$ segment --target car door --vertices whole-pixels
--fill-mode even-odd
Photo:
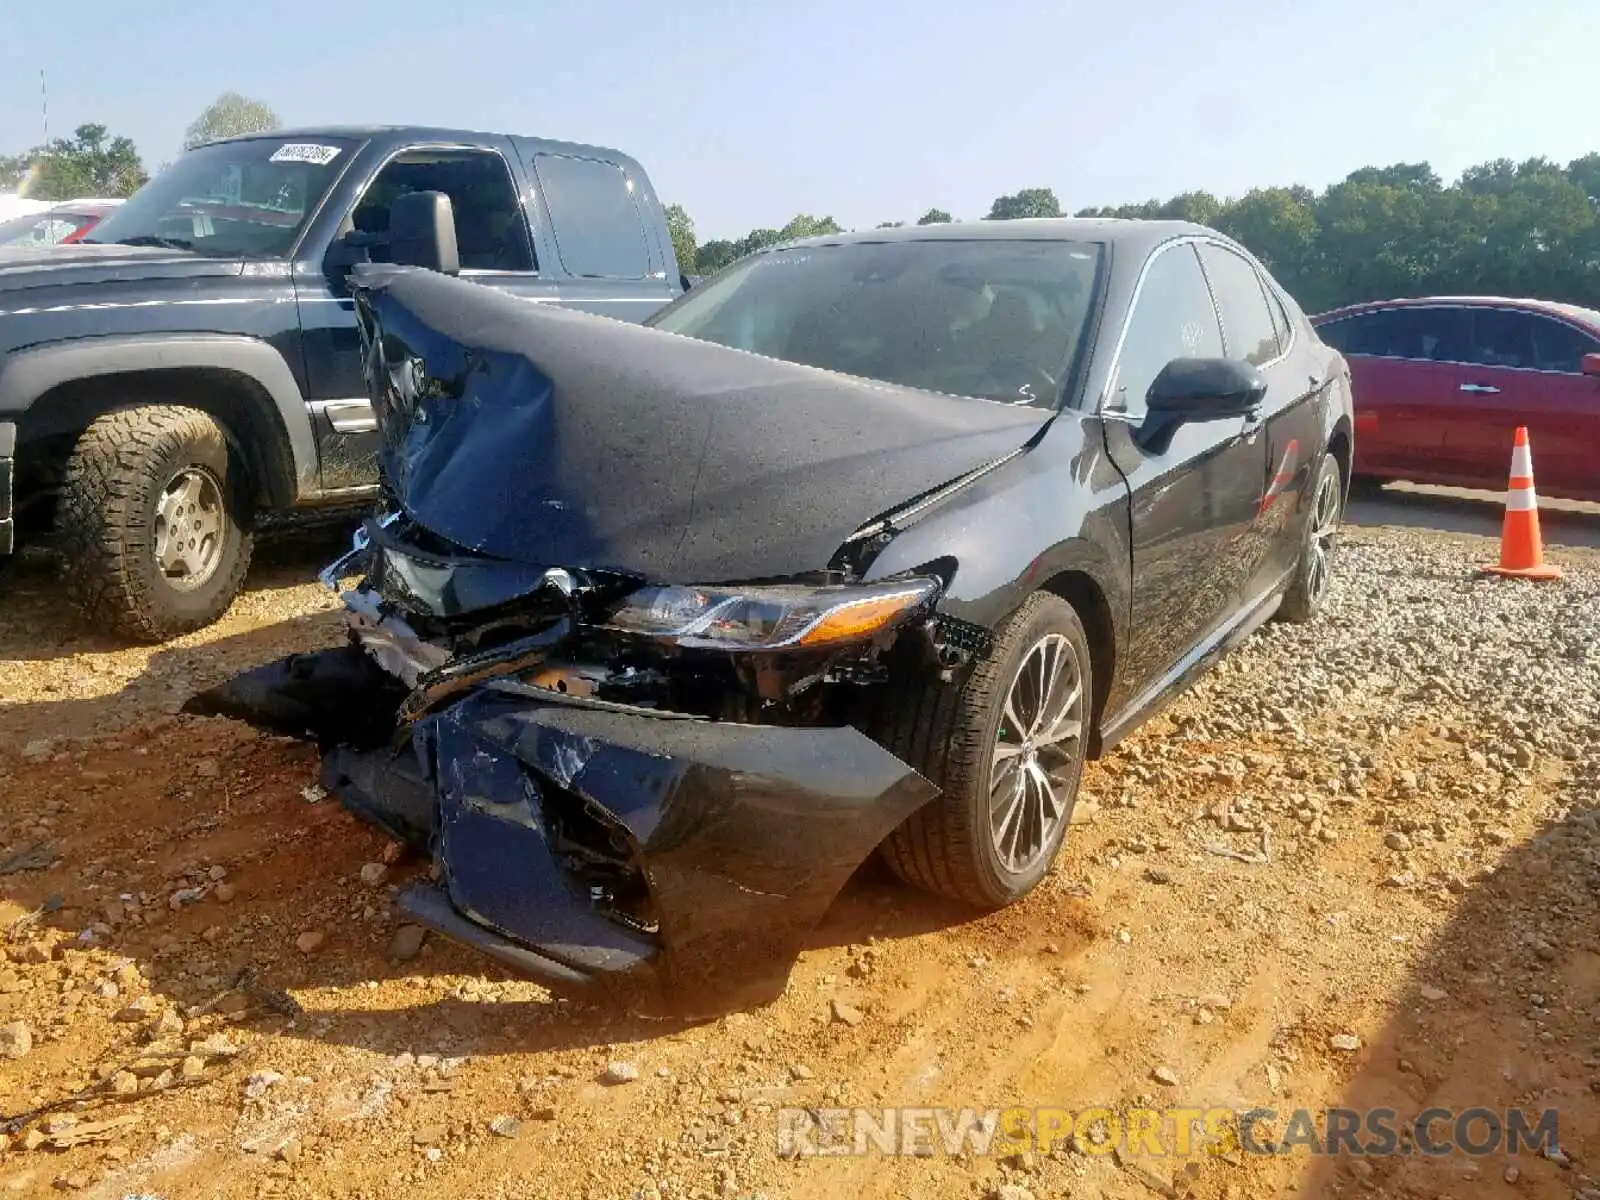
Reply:
[[[434,189],[450,196],[455,220],[462,278],[535,299],[556,299],[555,285],[540,274],[516,176],[500,148],[424,143],[411,145],[389,156],[362,190],[347,215],[340,232],[379,236],[387,232],[390,205],[400,194]],[[369,486],[376,481],[379,440],[362,373],[362,362],[353,306],[346,284],[349,267],[341,265],[338,238],[320,272],[297,272],[297,296],[303,339],[308,395],[319,444],[322,485],[328,492]],[[367,249],[372,261],[385,261],[388,251],[380,244]]]
[[[1301,553],[1306,500],[1314,471],[1322,453],[1320,420],[1315,401],[1325,381],[1313,375],[1304,355],[1294,353],[1292,326],[1278,299],[1264,283],[1253,263],[1236,251],[1219,243],[1207,242],[1199,245],[1200,258],[1219,309],[1227,356],[1255,364],[1269,383],[1261,412],[1266,489],[1254,520],[1237,542],[1229,563],[1246,606],[1275,590],[1294,567]]]
[[[1355,455],[1352,473],[1382,480],[1425,480],[1437,478],[1445,468],[1445,431],[1452,417],[1466,338],[1465,314],[1459,305],[1407,305],[1361,312],[1318,327],[1320,337],[1344,355],[1351,369],[1355,417]]]
[[[1222,357],[1225,348],[1216,310],[1192,240],[1183,240],[1160,246],[1147,264],[1124,329],[1104,421],[1108,455],[1130,486],[1132,579],[1129,648],[1124,677],[1135,707],[1154,686],[1183,670],[1232,623],[1241,601],[1241,575],[1232,561],[1260,509],[1266,482],[1265,451],[1258,421],[1239,417],[1182,424],[1155,437],[1147,426],[1145,396],[1158,373],[1175,357]]]
[[[1448,459],[1465,484],[1497,490],[1505,485],[1516,427],[1529,428],[1538,482],[1549,492],[1569,495],[1596,490],[1595,454],[1600,445],[1595,433],[1600,424],[1600,386],[1580,372],[1583,354],[1600,351],[1595,339],[1578,328],[1544,314],[1507,307],[1481,306],[1470,311],[1470,335],[1456,401],[1456,414],[1447,434]]]

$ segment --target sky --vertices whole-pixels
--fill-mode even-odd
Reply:
[[[46,73],[52,137],[92,120],[134,140],[150,169],[177,155],[185,126],[225,89],[268,102],[289,126],[342,123],[432,124],[611,145],[640,159],[664,200],[684,204],[702,241],[785,224],[794,214],[831,215],[847,228],[915,218],[934,205],[967,218],[984,216],[994,196],[1033,186],[1053,187],[1065,208],[1132,202],[1203,188],[1225,197],[1270,184],[1328,185],[1359,166],[1428,160],[1447,180],[1478,161],[1542,155],[1564,162],[1600,147],[1593,92],[1600,28],[1597,0],[1103,0],[1094,3],[1023,0],[680,0],[674,2],[510,0],[276,0],[272,5],[170,0],[0,0],[0,153],[17,153],[41,140],[40,69]]]

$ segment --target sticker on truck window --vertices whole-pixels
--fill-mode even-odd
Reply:
[[[320,144],[302,143],[288,143],[281,146],[270,156],[269,163],[297,162],[323,166],[333,161],[341,151],[339,147]]]

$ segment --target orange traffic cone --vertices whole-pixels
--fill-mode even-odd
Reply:
[[[1538,580],[1560,579],[1562,568],[1544,561],[1530,446],[1527,427],[1517,427],[1505,507],[1499,565],[1482,567],[1484,572],[1510,577]]]

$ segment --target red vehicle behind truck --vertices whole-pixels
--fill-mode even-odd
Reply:
[[[1312,318],[1321,338],[1345,355],[1352,371],[1356,432],[1353,474],[1368,485],[1398,480],[1439,485],[1500,490],[1505,487],[1514,430],[1521,424],[1529,428],[1541,494],[1600,502],[1600,311],[1548,301],[1483,297],[1435,297],[1372,302],[1339,309]]]

